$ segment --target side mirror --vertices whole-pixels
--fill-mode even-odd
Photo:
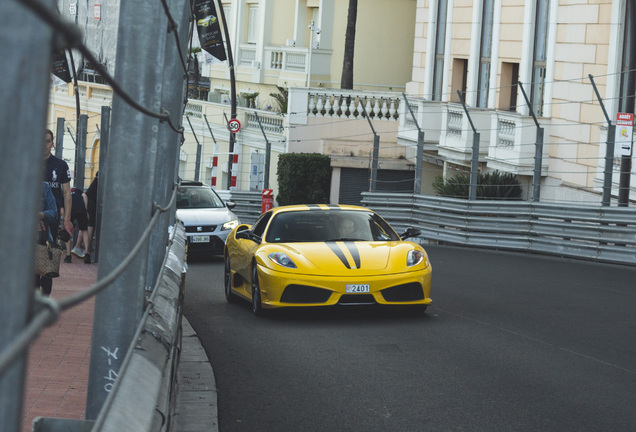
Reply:
[[[232,209],[236,206],[236,203],[232,201],[226,201],[225,204],[227,208],[231,210]]]
[[[406,240],[408,238],[416,237],[420,235],[422,231],[418,229],[413,227],[408,227],[404,233],[400,235],[400,236],[402,240]]]
[[[240,230],[242,231],[237,231],[235,237],[237,239],[243,239],[252,241],[258,244],[262,243],[262,239],[251,231],[249,230]]]

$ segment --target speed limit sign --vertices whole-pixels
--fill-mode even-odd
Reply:
[[[228,123],[228,127],[231,132],[235,133],[239,132],[239,131],[241,127],[240,122],[236,119],[230,119]]]

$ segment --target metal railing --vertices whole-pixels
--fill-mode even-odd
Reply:
[[[422,231],[420,239],[426,242],[529,252],[618,264],[636,265],[636,209],[623,207],[583,206],[512,201],[466,200],[409,194],[363,193],[363,205],[377,212],[398,230],[412,225]]]

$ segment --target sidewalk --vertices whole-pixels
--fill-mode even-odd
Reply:
[[[85,418],[86,397],[87,393],[94,306],[93,298],[61,313],[58,321],[45,328],[29,350],[26,371],[22,432],[32,432],[32,420],[36,417],[49,417],[80,420]],[[173,432],[218,431],[217,420],[216,389],[212,368],[198,338],[184,317],[182,349],[177,380],[178,384],[177,405],[175,409]],[[84,264],[82,260],[74,256],[71,264],[62,262],[60,266],[60,277],[54,280],[51,298],[58,300],[82,291],[96,282],[98,268],[96,264]]]

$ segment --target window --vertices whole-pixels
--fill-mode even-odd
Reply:
[[[511,111],[516,111],[519,74],[519,63],[512,63],[502,62],[501,69],[501,86],[499,104],[499,109]]]
[[[252,232],[260,237],[262,237],[262,236],[267,225],[272,215],[272,214],[271,210],[258,218],[252,227]]]
[[[478,84],[477,107],[488,107],[489,85],[491,69],[492,43],[493,21],[493,15],[494,9],[493,4],[494,0],[484,0],[483,2],[480,55],[480,59],[478,77]]]
[[[549,0],[538,0],[536,5],[535,26],[535,42],[533,55],[531,100],[533,111],[539,116],[543,116],[544,106],[544,98],[546,79],[547,36],[549,20]]]
[[[101,75],[95,70],[95,66],[89,61],[84,61],[83,66],[81,70],[78,75],[78,80],[81,81],[89,82],[93,83],[104,84],[104,81]]]
[[[465,100],[465,96],[467,79],[468,59],[453,59],[452,84],[452,92],[450,96],[450,101],[458,103],[462,101],[457,93],[458,90],[462,95]]]
[[[249,4],[248,16],[247,39],[247,44],[256,44],[258,40],[259,30],[259,4]]]
[[[438,0],[437,22],[435,44],[435,55],[433,75],[433,93],[430,99],[439,101],[442,100],[442,93],[444,66],[445,44],[446,23],[447,15],[447,0]]]

